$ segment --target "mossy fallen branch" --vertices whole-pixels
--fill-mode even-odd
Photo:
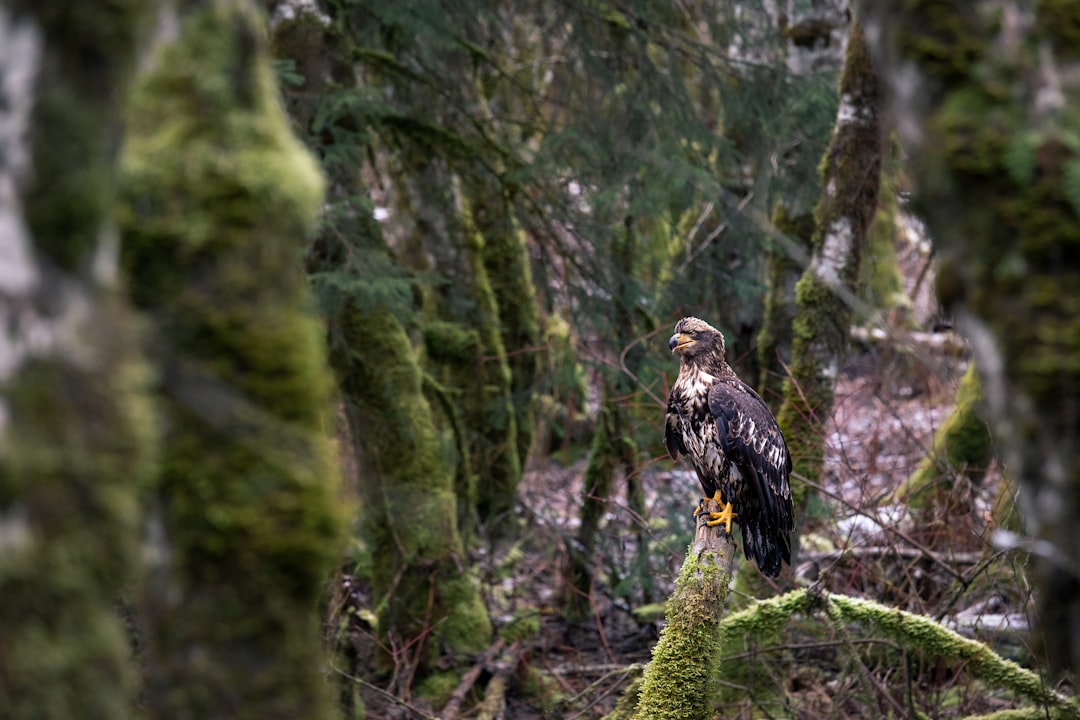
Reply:
[[[1055,709],[1031,706],[1032,707],[1008,709],[986,714],[966,716],[963,720],[1058,720],[1075,716],[1069,711],[1063,711]]]
[[[871,624],[878,631],[905,645],[915,647],[940,658],[962,660],[970,674],[994,687],[1005,689],[1030,700],[1043,708],[1060,712],[1062,717],[1080,718],[1080,708],[1074,700],[1053,690],[1035,673],[999,656],[983,643],[963,637],[927,617],[902,611],[867,600],[832,594],[826,601],[838,611],[845,621]]]
[[[689,549],[674,591],[667,604],[667,622],[654,649],[652,660],[645,670],[635,717],[639,720],[688,720],[711,718],[716,690],[716,669],[721,655],[720,624],[731,579],[735,550],[732,538],[718,528],[706,526],[708,512],[699,514],[695,538]],[[704,510],[720,510],[711,499]]]
[[[1035,673],[999,656],[983,643],[966,638],[928,618],[867,600],[800,589],[776,598],[761,601],[744,610],[729,616],[720,622],[720,646],[746,635],[760,638],[773,636],[796,614],[808,614],[819,608],[826,610],[828,615],[848,625],[858,623],[909,648],[916,648],[936,658],[962,661],[973,678],[1033,702],[1042,717],[1080,718],[1080,708],[1074,700],[1053,690]]]

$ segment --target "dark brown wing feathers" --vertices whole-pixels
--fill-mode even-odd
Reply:
[[[669,397],[667,415],[665,425],[665,444],[670,457],[674,460],[678,460],[681,455],[685,455],[687,451],[683,443],[682,437],[677,425],[676,417],[677,409],[675,405],[674,396]]]
[[[791,460],[781,432],[769,409],[752,388],[737,380],[715,384],[709,392],[709,407],[716,423],[718,438],[723,452],[739,471],[748,492],[736,497],[735,502],[747,557],[755,558],[764,573],[773,576],[779,573],[781,561],[790,562],[789,535],[794,526],[788,479],[791,471]]]

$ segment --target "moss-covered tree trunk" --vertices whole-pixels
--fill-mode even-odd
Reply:
[[[509,535],[514,526],[512,515],[522,471],[522,456],[519,443],[520,421],[528,419],[528,402],[520,404],[525,413],[519,413],[514,401],[513,378],[505,343],[506,339],[495,282],[498,278],[489,272],[489,260],[497,250],[506,251],[511,240],[502,234],[510,229],[491,219],[491,215],[499,211],[488,205],[482,194],[470,206],[465,221],[465,252],[475,310],[471,313],[473,320],[465,325],[475,327],[478,341],[477,350],[464,374],[458,376],[459,382],[472,399],[465,407],[465,419],[471,439],[470,462],[479,478],[473,500],[478,517],[496,537]],[[521,293],[527,293],[531,286],[526,277],[502,278],[497,287],[505,291],[507,282],[526,281]]]
[[[145,371],[134,348],[131,316],[120,299],[114,212],[116,148],[121,109],[147,7],[142,3],[87,4],[10,2],[0,7],[0,718],[126,718],[132,715],[136,674],[116,607],[122,591],[131,592],[138,550],[138,493],[151,467],[154,420],[144,397]]]
[[[477,365],[483,356],[480,334],[473,326],[437,320],[438,306],[420,325],[417,339],[409,337],[403,318],[415,318],[413,281],[391,252],[361,179],[363,169],[352,160],[373,138],[354,135],[363,118],[346,111],[311,120],[325,109],[318,98],[347,96],[355,89],[356,77],[352,63],[356,45],[345,9],[333,3],[334,25],[312,5],[279,17],[274,29],[275,51],[297,61],[305,86],[290,99],[294,117],[306,126],[309,141],[320,148],[331,186],[321,228],[307,255],[307,267],[325,312],[331,353],[356,459],[362,535],[367,542],[379,638],[387,653],[381,666],[394,665],[397,693],[406,698],[415,682],[423,682],[444,669],[454,674],[459,660],[488,646],[492,629],[475,580],[467,571],[459,517],[472,521],[476,513],[460,506],[475,499],[470,438],[459,387],[448,382],[465,373],[483,400]],[[464,272],[454,292],[469,292],[469,270],[483,265],[484,237],[477,237],[466,255],[461,244],[437,249],[441,253],[456,252],[454,267]],[[484,327],[496,361],[506,361],[498,345],[498,323]],[[446,240],[444,217],[428,214],[417,220],[443,228],[437,238]],[[484,311],[491,314],[491,287],[486,288]],[[447,371],[429,374],[422,362],[432,365]],[[422,254],[423,238],[412,238]],[[497,378],[506,369],[495,364]]]
[[[343,355],[336,360],[359,465],[363,524],[371,545],[373,583],[380,636],[392,654],[403,695],[408,693],[408,682],[431,675],[442,652],[451,657],[482,651],[491,639],[491,625],[473,577],[467,572],[458,528],[452,469],[447,466],[424,392],[417,355],[402,326],[388,310],[350,308],[339,318],[344,340]]]
[[[926,508],[934,504],[934,499],[950,492],[957,478],[966,478],[975,484],[983,478],[993,456],[993,443],[986,420],[976,366],[972,364],[962,378],[956,393],[956,404],[954,410],[934,435],[931,448],[912,475],[895,490],[895,497],[913,507]]]
[[[496,519],[495,528],[505,534],[515,526],[507,518],[516,503],[518,484],[531,446],[535,421],[533,413],[533,390],[536,384],[541,354],[541,331],[529,257],[524,236],[513,215],[512,200],[498,185],[491,181],[478,183],[469,194],[472,226],[475,230],[483,267],[474,269],[474,277],[485,281],[492,306],[485,319],[485,355],[479,360],[498,370],[504,382],[499,384],[500,398],[488,401],[486,427],[502,430],[500,435],[489,440],[499,453],[504,468],[498,474],[487,471],[490,482],[483,483],[477,499],[480,516]],[[498,410],[504,404],[511,415],[501,423]],[[500,447],[512,442],[514,447]]]
[[[635,717],[641,720],[709,720],[715,716],[717,668],[722,655],[720,623],[725,611],[725,605],[735,559],[735,546],[730,536],[717,527],[707,527],[708,513],[703,511],[698,517],[694,541],[688,549],[676,587],[666,605],[666,622],[643,677]],[[708,499],[706,510],[719,510],[718,504]]]
[[[783,384],[792,355],[792,326],[796,309],[795,288],[809,254],[814,230],[813,206],[817,199],[815,183],[807,183],[801,191],[780,197],[772,211],[771,221],[776,231],[786,236],[787,242],[768,241],[765,268],[766,291],[762,327],[756,338],[758,393],[776,412],[782,403]],[[850,20],[844,0],[808,3],[789,0],[778,9],[779,23],[785,37],[784,54],[789,74],[799,78],[828,77],[834,82],[843,65]],[[799,143],[796,147],[785,148],[786,166],[791,163],[791,156],[806,156],[813,144]],[[801,166],[817,162],[820,156],[815,156]]]
[[[792,357],[793,327],[796,311],[795,289],[800,273],[800,264],[794,256],[797,249],[809,249],[814,230],[813,216],[810,212],[795,216],[781,203],[773,212],[772,222],[777,231],[787,236],[794,244],[790,247],[779,247],[774,243],[770,245],[766,262],[766,289],[763,324],[756,340],[760,374],[756,391],[777,412],[782,403],[784,383]]]
[[[880,90],[877,76],[858,19],[851,23],[840,87],[841,98],[829,147],[822,162],[822,193],[816,209],[810,260],[796,286],[796,311],[792,328],[792,358],[783,387],[783,400],[777,418],[793,457],[792,489],[797,518],[803,519],[812,487],[821,475],[824,458],[825,424],[833,406],[835,378],[847,347],[862,253],[877,204],[881,165]],[[760,575],[752,571],[738,573],[740,589],[753,598],[765,592]],[[797,539],[791,544],[797,553]]]
[[[165,419],[161,477],[154,489],[150,525],[154,561],[140,612],[146,636],[144,704],[150,718],[330,718],[330,694],[324,682],[318,598],[342,547],[336,460],[329,442],[329,380],[320,333],[298,259],[322,198],[322,180],[316,165],[292,135],[275,89],[260,14],[245,0],[181,5],[172,32],[161,42],[134,93],[125,152],[125,257],[134,298],[153,325],[149,340],[160,383],[159,405]]]
[[[565,611],[572,619],[591,615],[593,611],[593,585],[597,560],[596,546],[602,520],[608,509],[608,503],[615,490],[615,481],[620,465],[620,453],[618,445],[622,441],[621,416],[611,392],[606,386],[602,393],[601,407],[596,421],[587,464],[583,477],[583,492],[576,546],[569,549],[566,583]]]
[[[1080,670],[1080,503],[1080,294],[1080,141],[1076,128],[1080,110],[1080,3],[1075,0],[1039,0],[1023,7],[957,0],[953,2],[865,3],[879,34],[903,142],[911,160],[915,209],[923,216],[939,250],[938,294],[972,344],[1000,457],[1022,489],[1028,532],[1052,550],[1035,555],[1039,624],[1052,660],[1059,667]]]
[[[627,216],[618,235],[611,238],[611,261],[609,285],[613,301],[610,330],[610,348],[625,348],[620,359],[605,358],[610,365],[603,368],[601,405],[584,477],[577,551],[571,553],[569,582],[574,591],[567,608],[572,615],[586,611],[593,579],[593,566],[597,560],[595,550],[602,519],[617,491],[615,481],[621,469],[624,474],[629,507],[635,518],[641,518],[644,510],[643,490],[636,472],[638,451],[631,429],[631,413],[625,401],[633,392],[633,381],[643,361],[646,346],[636,340],[641,331],[641,319],[636,307],[638,287],[635,272],[643,264],[641,256],[647,242],[635,217]],[[649,539],[644,527],[638,527],[634,569],[640,576],[637,581],[645,596],[651,595],[648,552]],[[612,585],[618,584],[619,578],[612,578]]]
[[[872,319],[879,323],[887,322],[892,325],[907,326],[911,320],[909,310],[911,303],[903,294],[903,285],[896,248],[896,244],[900,207],[896,185],[899,173],[897,159],[890,158],[883,166],[878,208],[869,233],[861,266],[860,295],[868,305],[868,310],[878,316]],[[895,143],[890,143],[895,155]]]
[[[810,263],[796,287],[797,313],[794,321],[791,375],[784,383],[784,401],[777,418],[791,450],[795,474],[815,483],[821,474],[824,451],[824,425],[832,408],[834,385],[840,363],[845,353],[853,315],[852,300],[859,276],[861,254],[877,202],[881,164],[880,92],[877,75],[867,49],[859,21],[852,22],[840,87],[841,99],[830,145],[822,164],[822,195],[817,208]],[[808,486],[793,480],[797,517],[806,506]]]

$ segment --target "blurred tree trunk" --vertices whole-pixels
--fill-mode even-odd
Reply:
[[[896,185],[899,174],[898,151],[895,142],[889,142],[890,153],[883,165],[878,207],[868,235],[863,261],[860,282],[860,296],[867,304],[867,310],[875,315],[864,319],[877,324],[886,324],[907,329],[912,327],[911,308],[912,302],[904,295],[903,284],[896,247],[900,206]]]
[[[580,520],[575,545],[569,548],[565,580],[566,590],[564,601],[565,614],[576,620],[593,614],[593,590],[596,566],[600,565],[597,556],[597,540],[603,518],[608,510],[608,504],[615,491],[615,479],[620,466],[620,450],[618,446],[622,439],[621,415],[610,390],[605,383],[602,393],[601,408],[596,420],[588,460],[583,476],[583,494],[581,502]]]
[[[317,601],[342,548],[336,460],[330,444],[329,381],[320,333],[298,257],[322,199],[323,182],[315,163],[291,134],[272,76],[260,14],[248,1],[181,5],[174,33],[163,39],[134,92],[124,159],[126,203],[124,251],[133,297],[154,325],[150,341],[161,385],[158,403],[165,420],[162,468],[150,510],[155,557],[139,616],[146,631],[146,677],[143,698],[149,718],[321,718],[332,716],[330,694],[321,674],[324,663]]]
[[[796,287],[797,313],[794,321],[791,375],[784,383],[784,401],[777,418],[791,450],[794,467],[792,487],[797,517],[803,518],[813,486],[820,480],[824,455],[825,425],[833,406],[835,380],[846,349],[854,313],[852,302],[859,278],[861,255],[876,208],[880,177],[882,155],[879,84],[877,75],[869,55],[858,19],[851,23],[846,58],[840,84],[841,101],[830,145],[822,164],[822,195],[817,207],[810,263]]]
[[[135,350],[132,319],[118,292],[117,240],[113,212],[120,113],[149,4],[92,4],[11,2],[0,7],[0,497],[0,715],[5,718],[128,718],[135,702],[135,672],[129,643],[115,609],[122,594],[133,591],[139,534],[138,492],[151,472],[155,424],[146,396],[146,369]]]
[[[923,216],[939,250],[938,294],[972,345],[1000,457],[1021,488],[1027,531],[1045,549],[1035,554],[1037,621],[1051,662],[1058,668],[1080,671],[1080,433],[1080,301],[1075,289],[1080,281],[1080,140],[1075,129],[1080,107],[1080,2],[1040,2],[1024,7],[987,2],[866,3],[872,28],[879,38],[902,140],[911,159],[915,210]]]
[[[485,278],[491,300],[491,308],[484,326],[489,337],[484,343],[487,348],[482,363],[496,363],[504,382],[499,385],[502,397],[485,408],[488,427],[497,426],[499,403],[504,403],[508,413],[506,431],[488,441],[504,459],[505,469],[482,487],[478,499],[479,516],[496,518],[496,527],[506,531],[515,526],[502,519],[512,512],[517,499],[517,487],[531,447],[534,430],[533,395],[541,357],[541,330],[529,258],[524,236],[513,216],[513,198],[494,181],[476,182],[468,194],[471,223],[476,232],[473,242],[480,245],[478,257],[484,267],[473,270],[476,278]],[[501,444],[515,442],[515,446],[501,449]]]
[[[631,414],[626,401],[631,395],[647,348],[638,339],[649,332],[641,328],[642,319],[636,308],[639,289],[637,275],[648,242],[640,226],[646,224],[628,215],[623,221],[622,233],[612,239],[610,276],[608,281],[612,300],[611,335],[609,348],[622,356],[618,360],[604,357],[600,410],[585,472],[577,548],[569,557],[571,595],[567,606],[570,614],[580,616],[590,610],[593,568],[597,565],[597,538],[603,518],[617,492],[615,480],[620,470],[625,480],[627,504],[636,525],[636,555],[632,569],[638,576],[633,584],[641,588],[644,601],[651,602],[652,594],[648,531],[642,524],[644,515],[644,492],[637,472],[638,451],[631,428]],[[618,586],[620,578],[609,578],[611,586]]]
[[[503,38],[490,42],[483,54],[487,62],[477,63],[476,46],[461,40],[471,33],[497,32],[485,26],[497,11],[491,5],[475,7],[477,15],[445,29],[453,38],[418,44],[415,32],[431,32],[429,8],[418,2],[411,6],[415,17],[387,11],[384,2],[361,2],[342,6],[357,44],[366,51],[378,44],[381,55],[358,55],[357,70],[363,81],[387,92],[394,109],[378,119],[373,147],[380,185],[388,189],[391,212],[387,234],[396,263],[426,280],[417,286],[421,306],[417,321],[429,343],[420,363],[456,400],[443,418],[443,403],[431,403],[443,425],[455,423],[463,459],[458,479],[461,534],[467,542],[479,528],[492,540],[515,535],[517,491],[531,438],[532,393],[540,334],[528,256],[508,199],[512,189],[506,174],[518,169],[514,149],[520,141],[520,130],[491,109],[516,105],[518,88],[506,93],[506,78],[500,68]],[[401,68],[437,64],[438,83]],[[453,338],[452,354],[437,341]]]

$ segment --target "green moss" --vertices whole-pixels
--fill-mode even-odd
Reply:
[[[604,720],[633,720],[635,716],[635,711],[640,699],[640,693],[642,682],[642,678],[638,677],[631,682],[619,697],[613,710],[608,714],[604,716]]]
[[[20,0],[14,6],[32,14],[46,36],[56,41],[47,49],[47,63],[41,87],[45,90],[35,99],[33,122],[35,135],[45,141],[33,143],[33,173],[24,200],[26,219],[35,229],[35,245],[55,263],[67,271],[84,271],[99,240],[102,218],[110,214],[115,197],[114,166],[118,112],[133,68],[137,38],[149,17],[146,4],[135,0],[119,0],[102,5],[73,6],[51,2],[40,5]]]
[[[519,682],[519,689],[521,694],[530,700],[542,710],[546,716],[558,717],[556,710],[566,697],[565,686],[556,678],[543,671],[536,666],[530,664],[525,667]]]
[[[458,324],[435,319],[424,322],[423,329],[424,344],[428,356],[435,362],[467,367],[471,367],[479,354],[480,340],[475,329],[462,327]]]
[[[935,434],[930,451],[923,459],[914,473],[895,492],[896,498],[912,507],[924,508],[936,493],[948,492],[956,475],[963,474],[976,482],[981,479],[992,458],[992,439],[985,420],[979,380],[973,363],[960,381],[954,411]]]
[[[1039,675],[995,654],[983,643],[965,638],[926,617],[883,606],[871,601],[836,595],[826,598],[839,618],[848,623],[860,623],[873,627],[875,631],[912,647],[916,647],[932,657],[963,661],[968,672],[995,688],[1007,689],[1031,701],[1061,713],[1066,717],[1080,717],[1080,710],[1073,700],[1059,694],[1049,687]]]
[[[761,375],[757,388],[759,395],[774,408],[778,408],[782,400],[783,381],[787,374],[784,365],[791,363],[792,347],[792,327],[795,316],[795,301],[793,289],[800,272],[799,264],[784,249],[772,248],[766,263],[766,277],[767,293],[765,299],[764,321],[756,340],[758,363],[761,368]],[[809,213],[793,216],[781,203],[774,210],[772,221],[777,230],[787,236],[801,247],[809,249],[814,230],[814,217]]]
[[[434,673],[424,678],[417,686],[415,691],[418,696],[428,701],[435,707],[441,707],[447,703],[454,691],[460,683],[461,679],[460,673],[450,671]]]
[[[177,40],[165,47],[134,93],[125,151],[125,262],[132,279],[132,295],[157,321],[153,344],[162,382],[162,407],[169,421],[158,494],[172,564],[149,585],[146,618],[149,663],[146,702],[151,716],[175,715],[253,717],[327,716],[330,704],[319,674],[321,647],[316,602],[331,568],[337,563],[343,519],[337,497],[336,459],[329,443],[329,382],[318,324],[298,261],[298,250],[313,227],[324,187],[316,164],[295,139],[280,106],[258,15],[244,2],[185,7]]]
[[[516,525],[512,510],[517,498],[517,488],[521,478],[522,460],[518,453],[518,417],[513,400],[512,376],[502,332],[501,310],[485,264],[487,243],[469,214],[467,218],[468,234],[466,249],[472,278],[472,294],[477,310],[477,326],[482,352],[467,384],[475,397],[469,412],[469,424],[478,437],[474,452],[473,464],[480,476],[476,497],[478,515],[493,536],[508,536]]]
[[[852,308],[815,271],[830,232],[836,232],[836,224],[848,227],[851,242],[838,266],[832,268],[838,282],[849,291],[854,291],[860,275],[862,249],[877,204],[882,156],[879,116],[881,109],[881,89],[865,43],[860,21],[852,23],[841,81],[841,93],[856,109],[861,120],[837,124],[822,164],[822,187],[831,189],[823,192],[815,212],[815,230],[811,245],[815,259],[796,285],[797,315],[793,324],[791,375],[784,383],[784,401],[777,418],[792,455],[795,476],[807,477],[809,483],[793,482],[792,492],[798,517],[807,507],[808,489],[820,476],[824,454],[822,424],[831,411],[836,371],[847,347],[848,330],[853,318]]]
[[[0,612],[7,621],[0,649],[0,707],[13,717],[67,718],[87,712],[102,718],[127,718],[136,693],[129,643],[115,610],[122,593],[131,590],[138,562],[140,523],[138,493],[152,471],[153,419],[145,402],[145,375],[128,354],[131,339],[123,329],[122,316],[104,310],[90,330],[96,338],[110,338],[94,347],[102,364],[81,368],[60,358],[29,363],[17,376],[18,384],[4,389],[5,408],[14,422],[4,433],[5,454],[0,464],[0,531],[6,542],[0,557]]]
[[[462,572],[461,561],[463,554],[457,523],[457,511],[451,470],[445,463],[430,407],[424,395],[418,359],[402,326],[387,309],[367,313],[350,307],[341,319],[345,351],[335,359],[346,404],[346,412],[363,466],[360,474],[364,527],[373,556],[372,581],[379,604],[378,627],[386,647],[403,647],[412,640],[425,638],[422,652],[410,649],[410,657],[419,658],[418,678],[423,678],[441,652],[468,654],[484,649],[490,641],[492,629],[473,579]]]
[[[523,641],[539,635],[541,615],[540,608],[526,607],[517,610],[514,617],[499,630],[499,635],[508,643]]]
[[[690,720],[711,718],[717,687],[715,669],[721,651],[720,620],[723,614],[730,576],[731,558],[709,550],[700,553],[691,545],[667,608],[667,622],[653,651],[652,659],[644,673],[636,715],[641,718]],[[728,541],[726,552],[733,552],[733,545]]]
[[[524,464],[532,443],[535,420],[533,413],[533,394],[545,353],[541,339],[541,329],[529,256],[524,233],[515,220],[513,213],[513,199],[504,192],[497,193],[493,188],[486,187],[473,193],[472,218],[477,231],[484,239],[482,259],[487,279],[498,311],[500,333],[510,377],[511,401],[516,421],[516,450],[520,465]]]
[[[916,61],[935,77],[947,82],[967,74],[972,65],[980,61],[986,52],[985,43],[979,33],[972,32],[973,21],[964,15],[974,13],[977,8],[971,4],[961,13],[955,5],[937,0],[903,0],[902,11],[906,14],[920,19],[918,25],[910,27],[910,31],[900,35],[898,39],[901,51],[907,57]]]
[[[791,375],[784,383],[784,403],[777,417],[792,456],[795,473],[812,479],[818,477],[824,455],[820,432],[815,423],[831,406],[833,399],[833,370],[828,364],[836,363],[836,356],[846,348],[848,323],[852,312],[832,290],[811,273],[805,273],[796,286],[796,298],[799,312],[793,324],[793,357],[790,367]],[[797,509],[804,507],[804,489],[793,485]]]
[[[829,620],[844,632],[857,630],[881,638],[887,638],[907,649],[922,653],[925,657],[946,661],[960,661],[973,677],[986,683],[994,690],[1003,690],[1036,704],[1041,712],[1058,713],[1063,717],[1079,717],[1080,711],[1074,700],[1052,690],[1035,673],[997,655],[984,644],[964,637],[928,618],[863,599],[831,594],[818,594],[800,589],[778,597],[758,602],[743,611],[731,614],[720,623],[721,641],[725,648],[732,647],[737,654],[739,638],[752,638],[757,641],[773,642],[796,615],[809,615],[822,608]],[[740,675],[734,681],[741,682]]]
[[[572,550],[568,566],[568,594],[564,601],[564,611],[570,618],[579,619],[591,616],[594,611],[592,604],[593,571],[597,538],[603,518],[607,512],[607,500],[614,492],[615,474],[619,465],[620,456],[617,447],[619,440],[617,425],[619,412],[605,384],[602,404],[596,425],[583,478],[583,494],[576,549]]]
[[[863,289],[862,295],[872,307],[886,314],[899,305],[905,305],[908,301],[904,298],[900,272],[896,251],[897,215],[899,210],[894,177],[890,177],[888,169],[883,171],[878,209],[867,237],[867,244],[863,259],[860,285]]]

